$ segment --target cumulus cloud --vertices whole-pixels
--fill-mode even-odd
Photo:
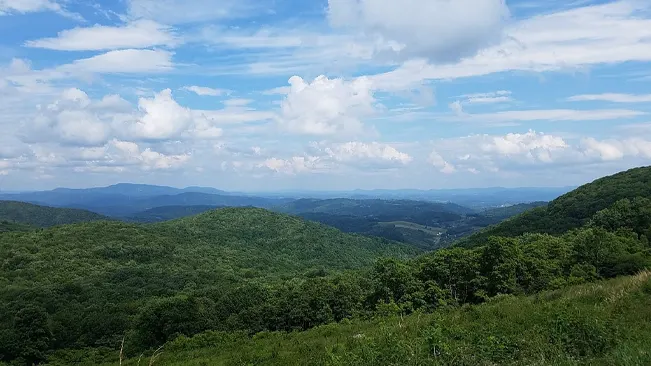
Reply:
[[[448,162],[435,150],[430,153],[428,162],[445,174],[451,174],[457,171],[454,165]]]
[[[23,122],[21,138],[26,142],[46,142],[57,141],[66,144],[85,146],[92,146],[103,145],[108,141],[111,131],[110,121],[102,119],[99,115],[89,108],[91,101],[86,93],[76,88],[72,88],[64,91],[58,100],[46,106],[41,106],[33,120]]]
[[[296,156],[288,159],[270,158],[257,165],[258,168],[264,168],[277,173],[292,175],[303,173],[313,172],[318,169],[322,168],[319,157],[311,156]]]
[[[590,137],[571,140],[558,136],[541,133],[530,130],[526,133],[511,133],[504,135],[473,135],[459,138],[443,139],[436,141],[436,149],[430,157],[430,163],[441,170],[447,168],[448,172],[467,171],[476,173],[485,172],[494,172],[502,170],[521,170],[530,167],[573,165],[578,165],[590,163],[620,161],[626,159],[651,159],[651,142],[640,138],[631,138],[600,140]]]
[[[179,168],[188,162],[191,157],[189,154],[165,154],[153,150],[149,147],[142,149],[137,143],[113,139],[103,147],[91,149],[85,149],[80,152],[79,157],[87,163],[78,168],[85,171],[102,172],[123,171],[132,166],[136,166],[144,170],[165,170]]]
[[[134,132],[141,138],[152,140],[164,140],[177,137],[184,131],[188,129],[193,122],[194,118],[192,112],[187,108],[181,106],[174,100],[170,89],[165,89],[151,98],[142,98],[139,100],[138,107],[142,115],[133,127]]]
[[[337,143],[323,147],[322,151],[326,154],[327,157],[335,161],[358,165],[360,164],[383,165],[404,165],[410,163],[413,159],[409,154],[399,151],[391,145],[374,142],[369,143],[359,142],[347,142],[345,143]]]
[[[291,132],[309,135],[356,135],[364,132],[363,117],[370,116],[376,111],[375,100],[369,84],[364,78],[359,78],[353,81],[348,81],[341,79],[330,79],[325,76],[319,76],[310,83],[297,76],[293,76],[289,81],[291,88],[281,103],[281,109],[277,119],[281,126]]]
[[[128,141],[147,141],[152,142],[200,140],[212,140],[223,136],[223,129],[210,113],[218,114],[228,110],[196,111],[179,105],[174,99],[170,89],[163,90],[150,98],[143,97],[139,99],[137,108],[118,95],[108,95],[98,100],[92,100],[84,91],[74,88],[70,88],[63,91],[55,101],[39,107],[35,116],[28,118],[22,123],[20,136],[23,141],[31,143],[60,143],[64,145],[89,146],[101,146],[113,138]],[[232,119],[238,115],[235,111],[230,111]]]
[[[28,47],[68,51],[99,50],[109,50],[129,48],[143,48],[162,45],[170,46],[175,45],[178,41],[172,32],[170,28],[149,20],[140,20],[120,26],[107,26],[97,25],[90,27],[79,27],[61,32],[55,37],[29,41],[24,44]]]
[[[564,149],[568,147],[567,143],[560,137],[538,133],[534,131],[530,131],[524,134],[510,133],[504,136],[490,137],[489,140],[481,145],[482,150],[489,153],[494,153],[505,156],[525,156],[530,159],[546,162],[552,162],[550,154],[554,151]]]
[[[405,0],[401,1],[387,0],[328,0],[328,17],[331,25],[336,28],[349,28],[378,39],[394,52],[403,58],[426,58],[435,62],[444,62],[455,61],[463,57],[472,56],[481,49],[501,40],[503,25],[510,14],[504,0]]]

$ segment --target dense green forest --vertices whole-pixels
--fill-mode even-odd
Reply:
[[[17,231],[29,231],[34,229],[34,227],[25,224],[7,221],[0,221],[0,233],[6,232]]]
[[[391,364],[406,359],[412,364],[478,364],[513,363],[573,364],[647,360],[648,337],[637,337],[649,330],[638,319],[648,319],[649,283],[647,270],[651,264],[651,195],[637,183],[650,171],[637,169],[594,182],[568,195],[591,203],[564,198],[554,203],[558,212],[593,212],[578,224],[538,230],[534,227],[512,235],[492,235],[470,247],[455,246],[414,257],[416,249],[395,242],[352,235],[295,217],[257,209],[224,209],[149,226],[111,222],[86,223],[30,232],[0,233],[0,301],[7,305],[0,309],[0,358],[22,365],[49,360],[64,365],[85,359],[90,363],[119,354],[136,359],[164,345],[169,364]],[[579,287],[580,296],[563,288],[617,277],[637,275],[628,281],[623,279],[596,287]],[[398,319],[401,332],[385,325]],[[507,222],[516,222],[541,206]],[[592,190],[616,196],[604,198]],[[333,339],[321,338],[327,331]]]
[[[167,221],[175,219],[199,214],[219,208],[218,206],[200,205],[195,206],[165,206],[153,208],[136,213],[122,219],[126,221],[145,223],[153,223]]]
[[[214,307],[215,301],[236,301],[249,295],[235,289],[246,285],[279,283],[282,279],[319,277],[335,271],[359,268],[370,264],[379,256],[413,256],[417,251],[405,245],[383,240],[345,234],[338,230],[290,216],[259,209],[242,209],[232,208],[209,212],[201,215],[153,225],[140,225],[104,221],[62,226],[37,231],[4,233],[0,235],[0,323],[0,359],[20,359],[32,362],[42,360],[49,349],[113,346],[131,328],[142,330],[137,324],[145,322],[150,311],[161,311],[166,307],[177,308],[188,320]],[[142,340],[141,346],[150,346],[166,340],[175,332],[190,333],[208,329],[213,324],[206,319],[204,323],[180,329],[159,329],[164,335]],[[47,339],[42,341],[35,335],[24,335],[25,327],[44,334]],[[234,302],[231,307],[221,306],[222,315],[240,308]]]
[[[244,332],[230,332],[208,331],[192,337],[181,336],[165,344],[157,354],[153,364],[162,366],[239,365],[270,365],[289,366],[318,365],[340,366],[359,365],[513,365],[651,365],[651,272],[647,271],[634,276],[548,291],[527,297],[499,296],[484,304],[455,308],[445,308],[431,314],[419,312],[406,316],[391,314],[366,320],[349,320],[317,327],[305,332],[264,332],[251,336]],[[97,349],[80,356],[64,352],[57,353],[52,359],[51,366],[74,364],[110,366],[119,364],[119,352],[108,349]],[[150,363],[153,351],[123,361],[122,365],[131,366]]]
[[[550,202],[547,206],[543,206],[527,211],[520,215],[461,240],[457,245],[466,246],[482,245],[491,236],[503,236],[510,237],[533,232],[540,233],[559,234],[584,225],[597,212],[607,208],[622,199],[633,199],[637,197],[651,197],[651,167],[643,167],[633,169],[600,179],[580,187]]]
[[[53,207],[40,206],[28,203],[12,201],[0,201],[0,222],[4,221],[30,225],[36,227],[47,227],[59,225],[78,223],[103,220],[108,220],[108,218],[93,212],[77,209],[51,208]]]

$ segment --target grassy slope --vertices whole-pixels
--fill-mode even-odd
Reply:
[[[481,245],[489,236],[501,236],[512,237],[527,233],[539,233],[560,234],[583,225],[597,212],[607,208],[617,201],[625,198],[632,199],[636,197],[642,197],[651,198],[651,166],[633,169],[600,179],[580,187],[550,202],[548,206],[537,207],[513,218],[463,239],[457,243],[461,246],[472,246]]]
[[[492,365],[499,364],[522,365],[651,365],[651,272],[643,272],[638,275],[546,292],[530,297],[502,297],[485,304],[429,314],[417,314],[404,318],[386,317],[371,321],[358,321],[324,326],[308,331],[288,334],[280,333],[261,333],[252,338],[237,334],[207,333],[191,338],[180,338],[167,344],[154,364],[163,366],[188,365],[467,365]],[[125,365],[138,365],[138,360],[126,360]],[[115,352],[110,357],[115,360],[104,365],[118,364]],[[99,364],[98,360],[94,360],[84,364]],[[145,364],[150,359],[145,355]]]
[[[0,201],[0,221],[5,221],[19,223],[39,227],[46,227],[69,224],[104,220],[108,220],[108,218],[99,214],[89,211],[76,209],[56,208],[36,205],[28,203],[12,201]]]

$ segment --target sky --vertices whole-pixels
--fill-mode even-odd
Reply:
[[[651,164],[651,0],[454,0],[0,0],[0,190],[18,190],[100,186],[123,182],[178,186],[201,185],[236,191],[384,189],[414,188],[418,189],[578,185],[632,167]]]

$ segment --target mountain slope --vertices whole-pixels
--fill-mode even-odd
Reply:
[[[641,167],[622,172],[614,175],[598,179],[591,183],[582,186],[550,202],[547,206],[537,207],[513,218],[463,239],[457,243],[461,246],[474,246],[483,244],[489,236],[497,236],[512,237],[527,233],[538,233],[559,234],[582,226],[596,213],[609,207],[621,199],[633,199],[637,197],[651,198],[651,167]]]
[[[133,214],[124,220],[128,221],[146,223],[152,223],[166,221],[175,219],[199,214],[219,208],[219,206],[197,205],[198,206],[165,206],[157,207]]]
[[[91,346],[113,346],[129,328],[131,320],[140,310],[163,301],[192,293],[217,295],[248,283],[270,284],[311,273],[321,276],[328,272],[362,267],[370,264],[379,256],[387,255],[403,257],[416,255],[416,250],[408,246],[382,240],[345,234],[335,229],[290,216],[259,209],[230,208],[159,224],[143,225],[104,221],[62,226],[30,232],[7,232],[0,235],[0,319],[0,355],[10,351],[3,350],[3,339],[16,316],[24,309],[46,310],[54,341],[48,346],[54,349]]]
[[[56,208],[36,205],[22,202],[8,201],[0,201],[0,221],[4,221],[29,225],[37,227],[48,227],[52,226],[103,220],[107,220],[108,218],[93,212],[76,209]]]

